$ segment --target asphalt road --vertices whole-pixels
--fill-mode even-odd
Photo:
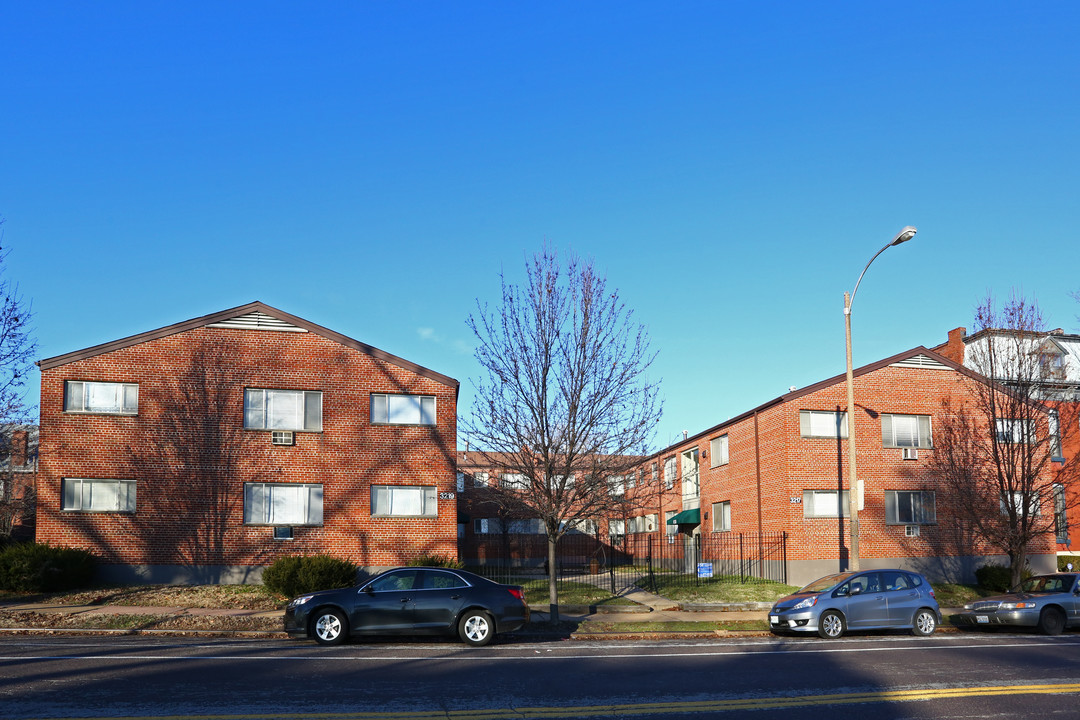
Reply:
[[[455,642],[367,642],[330,649],[299,641],[0,636],[0,716],[6,720],[29,718],[183,718],[312,720],[316,718],[392,720],[607,717],[668,718],[676,717],[831,718],[855,715],[883,720],[917,718],[1074,718],[1080,716],[1080,634],[1057,637],[997,633],[938,635],[924,640],[904,635],[861,636],[840,640],[755,638],[697,641],[503,643],[476,650]]]

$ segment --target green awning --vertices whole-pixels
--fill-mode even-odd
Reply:
[[[701,518],[700,509],[688,509],[680,512],[671,518],[667,520],[667,524],[681,525],[685,524],[692,525],[700,524]]]

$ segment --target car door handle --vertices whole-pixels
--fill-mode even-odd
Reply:
[[[406,603],[410,601],[410,598],[406,597],[404,597],[400,599],[401,604],[402,603]]]
[[[455,600],[461,599],[462,596],[460,594],[450,595],[450,599]]]

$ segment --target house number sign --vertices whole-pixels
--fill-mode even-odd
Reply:
[[[455,498],[455,493],[451,492],[439,492],[439,499],[451,500]]]

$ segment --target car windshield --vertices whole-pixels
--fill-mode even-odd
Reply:
[[[1022,592],[1037,593],[1047,593],[1068,592],[1073,586],[1075,579],[1075,575],[1053,575],[1049,576],[1038,576],[1030,578],[1022,583],[1020,588]]]
[[[822,592],[834,586],[852,576],[855,573],[845,572],[823,577],[805,586],[798,591],[800,593],[805,593]]]

